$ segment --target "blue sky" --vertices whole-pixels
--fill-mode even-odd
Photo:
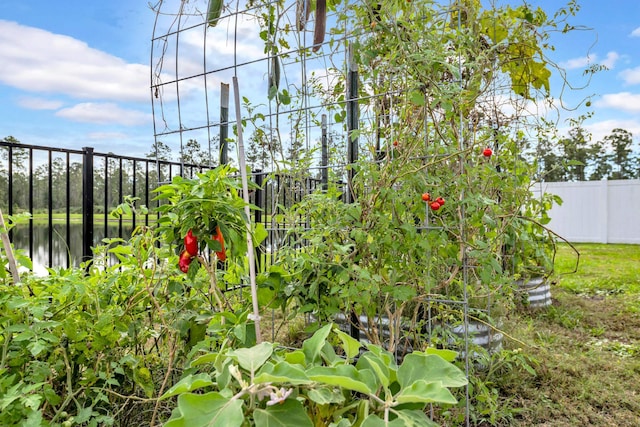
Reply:
[[[76,148],[92,145],[97,151],[121,154],[142,155],[150,149],[154,133],[152,116],[149,72],[151,40],[155,16],[147,0],[66,0],[62,2],[39,0],[1,0],[0,5],[0,130],[0,137],[11,135],[25,143]],[[576,87],[587,83],[582,72],[588,65],[594,63],[606,65],[609,69],[593,76],[587,89],[564,92],[567,107],[579,110],[563,112],[563,119],[593,110],[594,116],[586,123],[595,140],[600,140],[617,126],[632,131],[637,142],[640,133],[640,0],[581,0],[582,8],[572,22],[588,28],[565,37],[552,36],[558,49],[549,56],[566,70],[569,79]],[[558,0],[531,0],[531,4],[540,6],[549,11],[554,11],[563,3]],[[206,0],[190,0],[202,9],[206,9]],[[561,81],[554,79],[553,92],[558,95]],[[591,108],[586,108],[581,102],[591,95]],[[228,45],[221,45],[226,51],[220,55],[229,55]],[[254,45],[256,55],[263,49]]]

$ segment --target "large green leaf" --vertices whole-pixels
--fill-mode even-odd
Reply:
[[[389,368],[383,362],[379,357],[370,352],[365,352],[359,359],[355,367],[360,370],[367,369],[371,370],[375,374],[379,381],[385,388],[389,388],[391,374]]]
[[[281,403],[263,409],[256,409],[254,412],[255,427],[313,427],[313,423],[305,411],[301,403],[294,399],[287,399]]]
[[[177,416],[173,417],[163,426],[171,427],[240,427],[243,422],[242,400],[226,398],[216,391],[201,395],[191,394],[181,394],[178,398]]]
[[[360,349],[362,345],[358,340],[352,337],[348,334],[336,328],[336,332],[339,338],[342,342],[342,346],[345,353],[347,357],[350,361],[352,359],[359,354]]]
[[[322,383],[332,385],[367,394],[373,394],[376,382],[373,372],[369,370],[358,371],[353,365],[339,365],[331,367],[324,367],[320,366],[309,369],[307,372],[308,377],[313,380]]]
[[[214,384],[209,374],[205,373],[194,375],[189,375],[181,380],[173,386],[159,398],[161,400],[177,395],[184,393],[190,392],[197,389],[209,386]]]
[[[338,388],[321,388],[309,390],[308,395],[309,399],[316,403],[321,405],[330,404],[341,404],[345,402],[345,397],[342,391]]]
[[[284,361],[282,361],[275,364],[269,362],[262,366],[262,367],[253,381],[257,384],[264,383],[288,383],[296,385],[304,384],[308,384],[312,382],[307,376],[303,370],[296,366]]]
[[[270,358],[273,351],[273,344],[266,342],[262,343],[249,348],[240,348],[229,352],[228,355],[236,360],[242,368],[251,372],[255,372]]]
[[[442,386],[447,387],[459,387],[467,384],[467,379],[464,372],[438,355],[419,352],[415,352],[406,356],[402,364],[398,369],[397,375],[399,384],[404,388],[409,386],[416,381],[435,382],[441,382]]]
[[[448,389],[439,382],[427,382],[423,380],[419,380],[414,382],[407,387],[403,388],[395,398],[398,403],[415,403],[419,402],[426,403],[438,403],[455,404],[457,401]]]
[[[362,424],[361,427],[437,427],[438,425],[427,417],[422,411],[414,410],[402,410],[398,411],[393,411],[398,417],[386,423],[384,420],[377,415],[372,414],[367,417]]]
[[[304,341],[302,348],[306,359],[307,363],[316,363],[320,361],[321,353],[322,349],[331,330],[333,326],[332,324],[328,324],[315,332],[312,337]]]
[[[427,354],[434,354],[438,355],[444,359],[448,362],[453,362],[457,357],[459,353],[455,351],[447,349],[439,349],[430,347],[425,349],[424,353]]]
[[[438,424],[429,419],[423,411],[417,410],[402,410],[400,411],[394,411],[398,418],[395,419],[393,424],[391,423],[388,425],[395,427],[395,426],[412,427],[437,427]]]

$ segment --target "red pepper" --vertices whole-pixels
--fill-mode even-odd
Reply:
[[[184,246],[186,251],[192,256],[196,256],[198,253],[198,245],[197,238],[193,235],[192,230],[189,230],[187,234],[184,238]]]
[[[193,257],[187,250],[185,250],[181,253],[179,261],[179,266],[180,270],[184,273],[187,273],[191,262]]]
[[[217,259],[223,262],[227,259],[225,248],[224,238],[220,230],[219,226],[217,226],[216,229],[216,234],[212,236],[212,239],[219,242],[221,246],[221,250],[216,252]]]

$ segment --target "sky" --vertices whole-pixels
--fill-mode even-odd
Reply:
[[[45,0],[0,0],[0,138],[10,135],[25,143],[78,149],[89,145],[99,152],[144,156],[154,142],[154,125],[151,94],[151,51],[155,13],[151,7],[158,0],[67,0],[60,2]],[[557,49],[548,56],[566,71],[568,80],[575,89],[563,86],[558,75],[552,80],[552,91],[555,97],[562,91],[566,111],[562,112],[561,129],[566,119],[590,112],[594,114],[584,124],[595,140],[601,140],[615,128],[623,128],[633,133],[636,144],[640,135],[640,0],[580,0],[581,10],[570,21],[583,29],[564,36],[553,34],[551,38]],[[248,26],[240,26],[244,36],[238,49],[245,58],[260,58],[262,50],[257,34],[250,34]],[[221,62],[232,57],[234,48],[227,37],[209,37],[209,48],[218,49]],[[266,74],[258,72],[254,79],[243,81],[246,91],[258,90],[265,85]],[[530,0],[531,4],[552,12],[564,3],[559,0]],[[181,54],[190,49],[197,54],[202,51],[201,42],[187,40],[181,47]],[[584,74],[585,68],[594,64],[604,65],[607,69],[588,78]],[[206,10],[206,0],[190,0],[195,10]],[[182,87],[184,94],[196,94],[196,81]],[[219,85],[218,81],[209,81],[210,86]],[[175,65],[169,61],[165,71]],[[166,54],[176,56],[171,48]]]

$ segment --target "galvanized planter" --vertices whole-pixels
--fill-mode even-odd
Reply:
[[[550,306],[552,303],[550,283],[545,277],[539,276],[541,277],[534,277],[527,280],[519,279],[516,283],[521,291],[527,294],[528,307],[534,309],[544,308]]]

